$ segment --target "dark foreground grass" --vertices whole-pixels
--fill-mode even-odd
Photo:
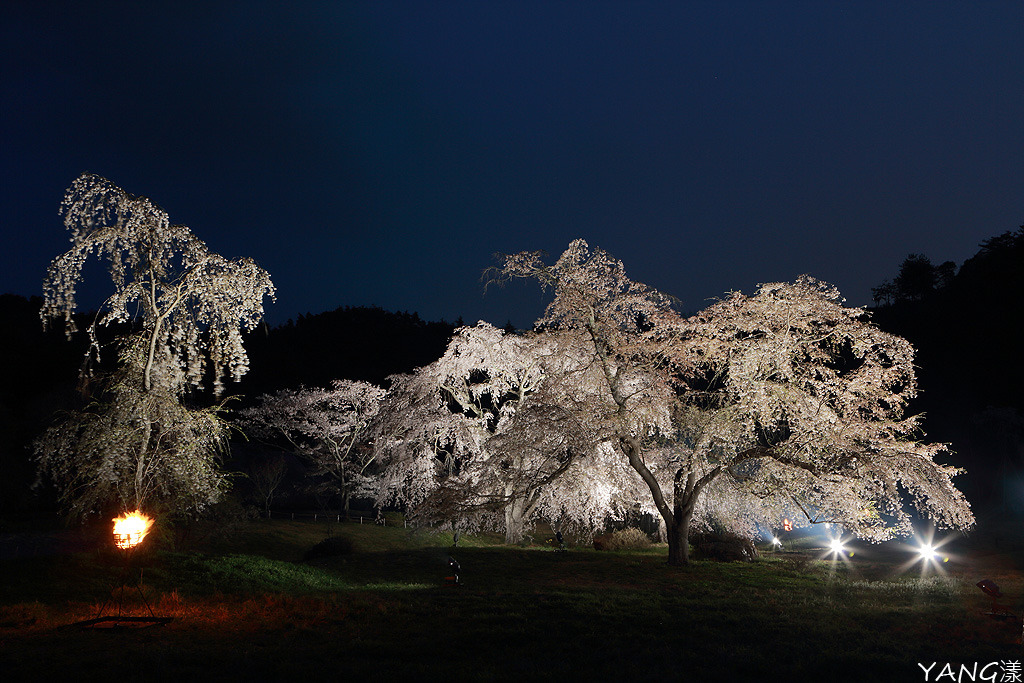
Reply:
[[[1019,629],[983,617],[985,598],[973,584],[983,577],[995,580],[1013,597],[1024,588],[1016,569],[990,560],[955,563],[944,575],[896,574],[898,560],[878,554],[854,564],[819,562],[812,552],[770,555],[753,564],[700,561],[685,569],[667,567],[664,548],[628,554],[496,546],[494,537],[474,537],[449,550],[450,537],[363,525],[325,526],[300,522],[263,522],[240,529],[232,542],[206,544],[203,551],[150,553],[141,584],[157,615],[175,617],[170,625],[148,629],[84,630],[65,626],[94,616],[121,576],[120,558],[107,550],[5,560],[0,570],[0,680],[246,680],[662,680],[925,681],[918,663],[1022,661]],[[354,552],[307,563],[298,559],[329,532],[350,537]],[[461,563],[461,587],[445,587],[449,552]],[[147,614],[134,586],[124,593],[123,608],[133,614]]]

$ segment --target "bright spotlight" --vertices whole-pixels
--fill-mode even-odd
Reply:
[[[846,550],[845,546],[840,538],[833,538],[830,543],[830,547],[831,551],[835,554],[841,554]]]
[[[781,540],[777,537],[773,536],[771,541],[772,545],[777,546],[781,546],[782,544]]]
[[[940,555],[936,547],[929,543],[925,542],[920,545],[917,550],[920,559],[927,563],[938,562],[940,558],[943,563],[949,562],[949,557],[947,556]]]
[[[914,555],[913,559],[908,559],[901,569],[905,570],[916,564],[920,564],[922,576],[933,570],[943,571],[942,564],[950,562],[951,556],[943,550],[950,537],[934,539],[934,529],[932,532],[921,535],[915,535],[914,540],[903,547]]]

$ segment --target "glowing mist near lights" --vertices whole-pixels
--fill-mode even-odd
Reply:
[[[153,519],[137,510],[114,519],[114,526],[113,533],[116,546],[120,549],[129,549],[139,544],[144,539],[153,523]]]

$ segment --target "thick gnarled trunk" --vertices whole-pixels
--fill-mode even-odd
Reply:
[[[668,555],[668,564],[674,566],[684,566],[689,564],[689,556],[688,529],[679,524],[676,524],[668,528],[668,542],[669,546]]]
[[[505,508],[505,544],[519,544],[523,539],[525,534],[526,500],[522,498],[516,498],[508,502]]]
[[[668,564],[675,566],[684,566],[689,564],[689,554],[688,535],[696,501],[703,484],[697,482],[693,472],[682,468],[676,472],[673,490],[673,499],[671,503],[667,500],[657,479],[647,467],[641,455],[641,445],[635,438],[625,437],[620,439],[620,446],[630,465],[641,477],[648,487],[664,523],[669,546]]]
[[[690,563],[688,536],[693,514],[693,506],[681,507],[677,506],[672,515],[672,521],[666,520],[666,531],[669,545],[668,564],[674,566],[686,566]]]

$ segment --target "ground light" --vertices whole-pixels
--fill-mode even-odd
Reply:
[[[917,550],[918,553],[921,559],[926,562],[934,562],[940,560],[940,556],[936,548],[929,543],[923,543]],[[948,562],[948,556],[946,557],[941,557],[941,562]]]
[[[834,537],[829,542],[829,552],[834,558],[839,557],[853,557],[855,553],[847,548],[846,543],[841,537]]]
[[[830,559],[830,564],[829,573],[830,577],[835,574],[838,560],[841,560],[848,569],[852,568],[851,558],[856,554],[848,548],[844,539],[840,536],[829,538],[829,545],[824,555]]]
[[[900,571],[906,571],[920,563],[922,577],[932,572],[944,574],[944,565],[948,563],[951,556],[941,548],[948,543],[951,537],[947,537],[937,541],[934,539],[934,528],[925,536],[915,534],[914,541],[903,545],[904,549],[912,553],[912,557],[900,567]]]

